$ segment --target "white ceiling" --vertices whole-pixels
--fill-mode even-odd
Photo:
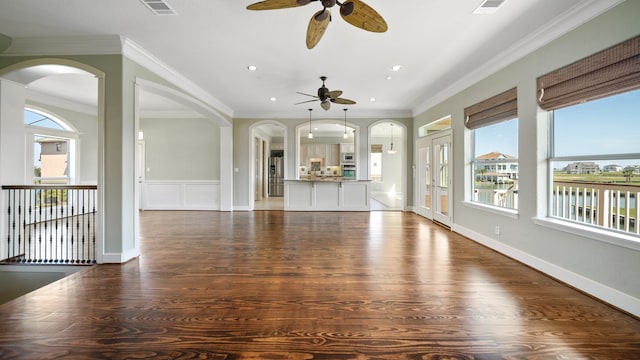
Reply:
[[[405,0],[399,1],[365,0],[387,20],[389,30],[385,33],[371,33],[349,25],[333,10],[333,19],[323,38],[313,50],[307,50],[305,43],[306,30],[310,17],[322,7],[318,1],[303,7],[269,11],[249,11],[245,9],[253,0],[167,0],[179,15],[157,17],[138,0],[0,0],[0,32],[12,38],[53,37],[119,35],[134,42],[168,67],[186,78],[230,109],[233,117],[286,118],[307,118],[309,104],[315,108],[314,115],[342,119],[344,106],[334,106],[328,113],[321,110],[318,103],[292,105],[310,99],[295,91],[314,94],[321,83],[319,76],[327,76],[327,88],[344,90],[343,97],[355,100],[357,104],[349,107],[349,118],[372,117],[412,116],[560,35],[620,2],[616,0],[510,0],[494,15],[475,15],[471,13],[483,0]],[[34,82],[29,87],[32,93],[58,95],[86,103],[95,101],[95,95],[85,88],[92,82],[72,74],[54,76]],[[149,112],[180,110],[181,105],[151,94],[145,94],[143,105]],[[395,64],[403,67],[398,73],[390,70]],[[255,65],[258,71],[248,72],[247,65]],[[10,47],[4,52],[10,56],[14,50]]]

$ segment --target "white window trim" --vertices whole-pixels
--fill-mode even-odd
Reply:
[[[635,250],[640,251],[640,238],[634,237],[634,236],[616,232],[602,228],[584,225],[553,217],[534,217],[533,219],[534,223],[545,227],[598,241],[603,241],[615,245]]]
[[[462,204],[467,207],[477,209],[499,215],[514,219],[519,219],[519,212],[515,209],[504,208],[484,203],[472,201],[463,201]]]

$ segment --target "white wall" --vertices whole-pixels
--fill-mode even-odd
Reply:
[[[538,108],[536,100],[536,77],[639,34],[640,30],[640,1],[628,1],[556,40],[489,77],[420,114],[415,118],[414,129],[447,115],[452,114],[453,140],[453,163],[454,230],[535,267],[600,298],[635,314],[640,315],[640,251],[604,242],[600,235],[582,236],[555,228],[542,226],[546,211],[547,176],[546,171],[547,127],[547,114]],[[515,86],[518,87],[520,190],[519,208],[516,216],[491,212],[467,205],[464,200],[469,200],[470,131],[464,127],[463,108]],[[501,235],[494,235],[494,225],[501,226]]]

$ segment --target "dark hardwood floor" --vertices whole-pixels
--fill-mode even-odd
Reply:
[[[640,359],[640,321],[518,263],[413,214],[396,212],[348,213],[299,213],[276,211],[224,213],[212,212],[141,212],[141,257],[124,265],[96,265],[0,306],[0,359],[452,359]]]

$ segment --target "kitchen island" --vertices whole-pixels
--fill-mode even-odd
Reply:
[[[306,177],[298,180],[285,180],[284,211],[370,211],[370,180],[360,180],[338,177]]]

